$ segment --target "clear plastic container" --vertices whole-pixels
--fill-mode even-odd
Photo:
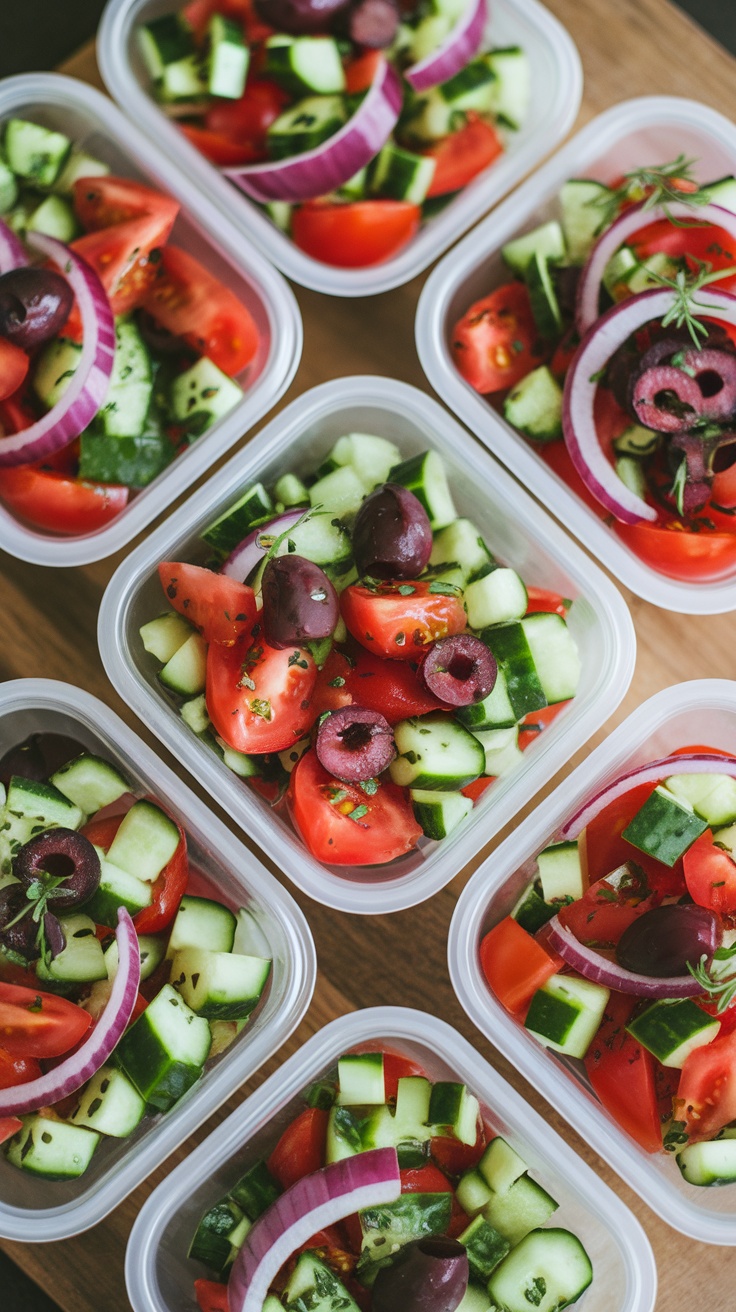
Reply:
[[[202,1078],[168,1114],[149,1120],[129,1139],[107,1139],[99,1146],[86,1173],[77,1180],[52,1183],[11,1166],[0,1153],[0,1237],[30,1243],[58,1240],[75,1235],[101,1221],[283,1044],[302,1019],[311,1001],[316,975],[316,954],[307,921],[289,894],[132,731],[98,699],[70,684],[42,679],[20,679],[0,686],[0,735],[4,749],[39,730],[69,735],[118,766],[140,792],[155,794],[186,829],[193,866],[216,885],[223,902],[235,909],[246,905],[266,938],[274,966],[265,998],[237,1040],[209,1066]]]
[[[635,657],[635,636],[627,608],[613,586],[492,459],[429,397],[402,382],[376,377],[353,377],[329,382],[300,396],[120,566],[102,599],[98,630],[99,648],[109,677],[125,700],[295,884],[318,901],[346,912],[377,914],[401,910],[421,902],[449,882],[484,844],[490,840],[611,714],[629,686]],[[157,677],[158,663],[143,650],[138,627],[165,607],[156,566],[163,559],[205,561],[208,553],[198,534],[248,486],[258,479],[268,484],[287,469],[303,474],[314,470],[340,435],[354,431],[374,433],[394,440],[406,456],[432,447],[442,456],[459,513],[473,518],[497,557],[513,565],[528,583],[548,587],[574,599],[569,622],[581,651],[583,670],[578,695],[526,752],[523,765],[491,786],[468,818],[442,843],[423,841],[420,847],[387,867],[328,867],[312,858],[294,830],[188,729],[174,705],[165,698]]]
[[[242,400],[147,487],[134,495],[125,510],[107,526],[87,535],[65,537],[40,532],[24,525],[0,502],[0,547],[14,556],[38,564],[66,567],[97,561],[119,550],[166,509],[273,407],[293,378],[302,352],[302,323],[295,297],[286,283],[228,221],[188,179],[106,96],[90,86],[67,77],[45,73],[6,78],[0,85],[0,122],[12,116],[26,117],[64,133],[119,173],[170,193],[183,205],[172,232],[172,241],[187,250],[237,294],[253,315],[262,339],[256,357],[239,380],[245,391]]]
[[[453,1028],[427,1013],[398,1007],[376,1007],[340,1017],[318,1032],[168,1176],[146,1202],[130,1235],[126,1259],[127,1290],[135,1312],[187,1312],[195,1307],[192,1281],[204,1273],[200,1264],[186,1259],[189,1243],[203,1212],[229,1190],[250,1163],[265,1153],[301,1105],[299,1095],[313,1081],[329,1071],[346,1049],[365,1042],[389,1045],[421,1063],[432,1080],[461,1079],[477,1094],[488,1123],[507,1139],[560,1204],[553,1223],[577,1233],[589,1253],[594,1270],[593,1282],[579,1306],[587,1312],[651,1312],[656,1296],[656,1269],[647,1236],[627,1207]]]
[[[647,1154],[619,1127],[594,1096],[575,1062],[569,1065],[539,1043],[505,1012],[486,984],[479,963],[479,943],[482,935],[509,912],[533,873],[535,855],[547,845],[566,817],[584,800],[625,770],[664,756],[685,745],[702,744],[736,753],[736,682],[715,679],[686,682],[661,691],[640,705],[523,823],[474,874],[461,895],[451,923],[448,945],[450,974],[456,994],[471,1020],[643,1200],[667,1223],[684,1234],[706,1243],[736,1246],[736,1188],[692,1187],[685,1182],[672,1156]]]
[[[374,295],[405,283],[433,262],[469,227],[544,158],[565,136],[577,117],[582,91],[582,72],[578,53],[568,32],[537,0],[492,0],[490,33],[495,46],[521,45],[530,58],[532,94],[529,113],[521,132],[510,134],[509,148],[486,172],[429,222],[404,250],[384,263],[361,269],[340,269],[309,258],[189,143],[148,94],[148,78],[141,61],[135,32],[139,24],[178,7],[176,0],[109,0],[98,33],[97,56],[105,83],[116,101],[162,144],[181,169],[277,267],[297,283],[331,295],[348,296]]]
[[[670,161],[682,153],[699,161],[694,170],[702,182],[736,172],[736,126],[719,113],[696,102],[673,97],[647,97],[620,103],[594,119],[469,235],[435,269],[423,289],[416,315],[416,344],[424,371],[443,400],[520,480],[615,576],[638,596],[661,607],[688,614],[723,613],[736,607],[736,576],[712,583],[671,580],[645,564],[548,466],[531,443],[518,434],[457,372],[448,349],[454,323],[474,301],[510,277],[501,257],[501,248],[510,238],[559,213],[556,198],[563,183],[571,177],[594,177],[605,181],[643,164]]]

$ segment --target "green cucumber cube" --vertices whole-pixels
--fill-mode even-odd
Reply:
[[[29,1172],[53,1180],[73,1179],[82,1175],[88,1166],[100,1139],[100,1135],[85,1127],[78,1127],[66,1122],[36,1114],[24,1119],[23,1128],[9,1141],[7,1156],[11,1164]]]
[[[228,953],[233,951],[237,922],[236,916],[229,908],[214,900],[184,894],[172,927],[166,956],[172,957],[174,953],[186,948],[196,948]]]
[[[145,1101],[123,1071],[113,1066],[105,1065],[95,1074],[82,1092],[78,1105],[72,1112],[70,1118],[74,1123],[113,1137],[126,1137],[133,1132],[144,1116],[146,1109]]]
[[[475,1144],[477,1139],[480,1110],[477,1098],[469,1092],[465,1084],[441,1080],[433,1085],[430,1099],[429,1120],[436,1133],[442,1135],[453,1135],[462,1143],[471,1146]]]
[[[139,633],[144,649],[165,665],[183,645],[192,634],[192,626],[181,616],[173,612],[168,612],[152,620],[141,626]]]
[[[728,825],[736,821],[736,779],[726,775],[716,773],[708,774],[686,774],[670,776],[665,782],[666,789],[680,800],[691,806],[697,815],[706,822],[709,827],[718,827]]]
[[[624,830],[622,836],[627,842],[671,868],[709,826],[697,815],[690,805],[676,797],[663,785],[658,785]]]
[[[167,1111],[199,1078],[210,1050],[211,1034],[207,1020],[193,1012],[171,985],[167,983],[138,1019],[126,1032],[116,1050],[116,1060],[150,1107],[159,1111]]]
[[[577,900],[581,898],[585,890],[580,850],[577,841],[555,843],[538,854],[537,861],[544,902],[551,902],[564,899]]]
[[[493,1191],[477,1169],[465,1173],[458,1184],[456,1192],[457,1201],[466,1213],[472,1217],[483,1211],[490,1200]]]
[[[503,1194],[493,1194],[483,1213],[485,1220],[508,1241],[512,1248],[528,1234],[546,1223],[559,1205],[539,1184],[527,1175],[523,1175]]]
[[[338,1079],[339,1083],[338,1102],[341,1106],[360,1105],[379,1105],[385,1103],[385,1086],[383,1053],[346,1054],[338,1060]]]
[[[626,1030],[665,1066],[680,1069],[692,1051],[711,1042],[720,1031],[720,1022],[706,1014],[691,998],[659,1000],[629,1022]]]
[[[159,806],[144,799],[135,802],[125,816],[107,852],[108,861],[144,881],[154,882],[175,854],[181,840],[178,826]]]
[[[584,1056],[600,1025],[609,995],[609,990],[595,983],[572,976],[555,975],[533,995],[525,1021],[525,1027],[544,1045],[559,1053],[580,1058]]]
[[[510,1251],[511,1246],[507,1238],[503,1236],[488,1222],[484,1216],[478,1215],[458,1237],[458,1241],[466,1247],[470,1276],[486,1282],[496,1267]]]
[[[478,1172],[493,1192],[499,1194],[507,1192],[527,1171],[527,1165],[521,1156],[500,1136],[496,1136],[488,1145],[478,1165]]]
[[[175,953],[171,967],[171,982],[193,1012],[208,1019],[227,1020],[247,1019],[258,1004],[271,970],[271,962],[261,958],[199,948],[187,948]]]

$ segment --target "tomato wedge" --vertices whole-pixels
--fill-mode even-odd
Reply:
[[[583,1060],[592,1086],[600,1101],[615,1121],[649,1154],[662,1150],[662,1127],[659,1110],[654,1058],[624,1029],[639,1001],[635,997],[611,993],[599,1028]]]
[[[159,576],[165,593],[173,608],[192,623],[207,641],[232,645],[248,631],[256,619],[257,609],[254,592],[249,586],[227,576],[202,567],[182,562],[161,562],[158,567]]]
[[[682,862],[687,890],[695,903],[724,915],[731,916],[736,912],[736,864],[728,852],[714,845],[712,832],[708,828],[683,855]]]
[[[11,397],[22,385],[28,373],[30,362],[29,358],[24,350],[0,335],[0,400]]]
[[[504,150],[503,144],[493,125],[469,112],[465,125],[433,146],[422,151],[423,155],[434,158],[436,162],[435,172],[427,192],[427,198],[445,195],[460,190],[493,162]]]
[[[180,203],[164,193],[131,179],[112,176],[79,178],[73,186],[73,205],[78,219],[87,233],[109,228],[127,221],[147,216],[157,220],[159,233],[156,244],[164,244],[170,234],[180,209]]]
[[[466,382],[478,392],[488,394],[510,388],[547,359],[548,351],[537,330],[527,289],[520,281],[499,286],[489,295],[474,303],[456,324],[452,331],[451,352],[456,367]]]
[[[563,961],[519,925],[511,916],[507,916],[485,935],[480,946],[480,965],[487,983],[504,1008],[514,1013],[524,1012],[534,994],[549,978],[560,970]]]
[[[157,215],[142,215],[100,230],[92,231],[72,242],[71,247],[95,269],[108,296],[113,313],[117,316],[129,312],[143,304],[146,296],[156,277],[158,265],[151,257],[165,239],[169,223]]]
[[[678,520],[653,524],[626,525],[616,522],[613,529],[644,563],[668,577],[684,581],[716,581],[731,576],[736,570],[736,531],[723,531],[702,525],[698,532],[690,531]],[[710,510],[706,507],[705,518],[710,517]]]
[[[403,719],[441,709],[443,705],[421,683],[415,670],[403,661],[387,660],[371,652],[358,647],[353,664],[346,663],[348,667],[342,692],[348,694],[351,701],[356,705],[380,712],[393,725]]]
[[[315,260],[339,267],[364,267],[380,263],[397,254],[418,231],[421,217],[421,207],[405,201],[377,199],[335,204],[318,200],[306,203],[295,210],[292,219],[292,236],[297,246]]]
[[[443,637],[462,632],[468,623],[461,597],[433,590],[437,586],[426,582],[382,582],[374,585],[352,584],[343,591],[340,601],[342,614],[349,631],[363,647],[380,656],[402,661],[417,660],[429,644]],[[406,587],[413,587],[413,592],[406,596]]]
[[[32,465],[0,469],[0,498],[16,513],[37,528],[51,532],[73,535],[88,533],[103,527],[117,517],[128,503],[129,489],[125,486],[84,481],[53,471],[42,470]]]
[[[311,699],[317,676],[317,668],[309,652],[300,648],[280,650],[267,646],[260,636],[247,637],[231,647],[212,642],[207,653],[206,686],[206,702],[209,715],[218,733],[234,750],[249,753],[277,752],[292,746],[311,725]]]
[[[37,1058],[15,1055],[11,1054],[6,1048],[0,1047],[0,1090],[18,1086],[40,1077],[42,1070]]]
[[[469,1170],[473,1169],[483,1155],[487,1141],[485,1127],[480,1119],[475,1145],[465,1145],[456,1138],[449,1136],[433,1136],[431,1140],[431,1154],[434,1161],[447,1175],[458,1176]]]
[[[217,1282],[202,1278],[197,1278],[194,1282],[195,1295],[201,1312],[229,1312],[227,1285]]]
[[[380,780],[375,793],[367,793],[357,785],[343,783],[323,769],[314,750],[307,750],[292,772],[287,796],[293,821],[310,851],[318,860],[335,865],[373,865],[384,864],[412,850],[422,835],[422,831],[402,790],[389,781]]]
[[[162,249],[155,269],[155,280],[146,290],[143,300],[143,307],[168,331],[183,338],[195,351],[210,358],[222,371],[231,376],[239,374],[253,359],[259,347],[259,330],[250,312],[233,290],[212,274],[187,252],[170,244]]]
[[[65,1053],[77,1043],[90,1027],[91,1019],[88,1013],[67,999],[20,986],[0,982],[0,1038],[3,1048],[12,1056],[39,1058],[55,1057]]]
[[[285,1131],[267,1160],[268,1169],[284,1190],[304,1177],[318,1170],[324,1165],[326,1137],[329,1114],[325,1109],[307,1108],[298,1115]]]
[[[736,1119],[736,1031],[723,1036],[719,1035],[708,1044],[694,1050],[686,1059],[682,1069],[674,1105],[674,1119],[684,1123],[685,1131],[691,1141],[709,1140],[715,1137],[722,1128]]]

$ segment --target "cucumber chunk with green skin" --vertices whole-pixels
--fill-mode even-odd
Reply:
[[[506,264],[518,277],[523,278],[533,256],[538,253],[552,262],[564,260],[566,253],[565,239],[560,225],[555,219],[537,227],[505,244],[502,248],[502,256]]]
[[[544,708],[548,703],[534,661],[525,630],[520,622],[486,628],[480,636],[491,650],[504,677],[506,691],[516,722],[524,718],[529,712]]]
[[[470,1275],[478,1280],[488,1280],[492,1272],[510,1251],[510,1243],[482,1216],[478,1215],[458,1237],[458,1241],[465,1246],[467,1253]]]
[[[605,222],[607,202],[614,196],[612,190],[598,181],[588,179],[571,179],[563,185],[560,195],[563,230],[570,262],[574,264],[584,263]]]
[[[215,742],[221,753],[224,763],[241,778],[250,778],[258,776],[262,773],[262,766],[258,757],[239,752],[231,747],[220,736],[216,735]]]
[[[71,151],[71,140],[62,133],[48,129],[36,123],[16,118],[6,121],[4,136],[4,153],[7,164],[14,174],[42,189],[51,188],[59,175]]]
[[[76,982],[93,982],[107,977],[107,969],[101,944],[96,936],[96,923],[84,909],[86,912],[60,916],[59,921],[65,937],[65,947],[45,967],[42,958],[36,964],[38,979]]]
[[[122,484],[134,489],[140,489],[147,486],[170,465],[175,457],[175,451],[172,443],[164,434],[153,432],[132,436],[109,436],[87,430],[80,437],[79,478],[96,482]]]
[[[50,777],[50,783],[85,813],[90,815],[116,801],[130,790],[130,783],[106,759],[84,753],[62,767]]]
[[[422,205],[433,178],[436,167],[434,158],[413,153],[389,140],[378,154],[372,166],[370,188],[371,194]]]
[[[282,1191],[263,1160],[259,1160],[240,1178],[230,1191],[230,1195],[250,1220],[254,1221],[268,1209]]]
[[[523,581],[516,571],[508,567],[499,567],[492,570],[481,578],[467,584],[464,590],[464,599],[470,627],[475,630],[481,630],[493,625],[519,620],[527,613],[528,595]]]
[[[720,1022],[706,1013],[690,998],[672,1000],[666,999],[657,1001],[629,1022],[626,1029],[640,1044],[654,1055],[664,1066],[681,1069],[686,1059],[695,1049],[711,1042],[717,1035],[720,1029]]]
[[[208,1269],[222,1278],[231,1262],[232,1236],[240,1227],[245,1218],[241,1208],[228,1196],[221,1200],[208,1210],[202,1218],[192,1239],[187,1256],[193,1260],[202,1262]]]
[[[529,1312],[531,1307],[537,1312],[557,1312],[578,1300],[593,1280],[593,1269],[587,1253],[577,1237],[564,1229],[532,1229],[494,1271],[489,1282],[488,1291],[493,1305],[507,1312]]]
[[[180,713],[183,720],[192,731],[200,737],[212,728],[207,709],[205,695],[201,694],[180,705]]]
[[[627,488],[641,498],[646,497],[647,483],[641,463],[638,459],[628,456],[617,456],[614,467],[617,476]]]
[[[2,815],[2,835],[3,869],[6,873],[10,866],[10,862],[22,845],[47,829],[57,827],[77,829],[85,818],[83,812],[52,785],[13,775],[9,783],[5,805]]]
[[[559,614],[539,612],[524,617],[520,623],[527,641],[537,675],[547,701],[550,705],[569,700],[576,695],[582,667],[576,642],[565,620]]]
[[[446,472],[440,456],[434,451],[429,451],[410,458],[393,467],[389,474],[389,480],[407,488],[416,496],[426,510],[433,531],[445,528],[457,518],[457,514],[449,487]]]
[[[492,1312],[489,1294],[484,1286],[471,1280],[468,1284],[464,1297],[458,1306],[455,1312]]]
[[[401,787],[443,791],[460,790],[484,772],[485,753],[477,738],[460,724],[440,712],[427,715],[400,721],[394,728],[394,737],[399,755],[392,761],[389,768],[392,781]]]
[[[488,569],[494,562],[492,555],[475,524],[467,518],[460,517],[434,534],[429,564],[433,567],[444,564],[453,564],[460,568],[465,580],[472,580],[486,573]],[[438,577],[433,569],[433,577]]]
[[[425,1156],[424,1147],[432,1136],[432,1130],[428,1123],[432,1085],[423,1077],[402,1077],[398,1082],[395,1111],[392,1113],[388,1105],[382,1105],[366,1120],[360,1129],[363,1148],[395,1146],[400,1157],[413,1146],[423,1161]]]
[[[273,78],[288,88],[295,97],[311,93],[314,97],[332,95],[339,96],[345,89],[345,76],[338,44],[332,36],[290,35],[279,33],[266,39],[265,45],[265,62],[264,76]]]
[[[550,905],[544,899],[539,881],[524,889],[510,913],[513,918],[529,933],[533,935],[556,914],[559,909],[559,905]]]
[[[141,626],[139,633],[144,649],[164,664],[181,648],[193,632],[192,626],[182,616],[170,611],[154,619]]]
[[[232,410],[242,399],[242,391],[238,384],[222,371],[208,357],[204,356],[193,365],[174,379],[170,391],[170,419],[174,424],[183,426],[191,437],[199,436]]]
[[[160,807],[146,799],[137,800],[124,817],[107,852],[107,860],[144,881],[154,882],[173,856],[181,841],[178,826]]]
[[[384,1060],[381,1052],[374,1053],[346,1054],[338,1060],[338,1104],[342,1106],[361,1105],[379,1105],[385,1102]]]
[[[502,1136],[497,1135],[487,1146],[477,1168],[481,1176],[495,1194],[504,1194],[527,1172],[527,1165],[523,1159]]]
[[[497,729],[486,731],[475,730],[474,733],[484,750],[484,775],[496,778],[504,776],[516,768],[521,762],[523,755],[518,745],[518,726],[508,729]]]
[[[498,668],[496,682],[492,691],[483,701],[456,709],[456,716],[458,721],[474,732],[503,728],[512,728],[516,726],[517,716],[510,699],[503,670]]]
[[[193,1012],[208,1019],[229,1020],[247,1019],[258,1004],[271,970],[271,960],[193,947],[176,951],[171,962],[171,983]]]
[[[135,875],[115,864],[108,859],[101,848],[96,848],[100,862],[100,883],[94,894],[85,905],[85,909],[97,924],[113,927],[117,925],[119,908],[124,907],[132,917],[152,903],[152,886],[150,882]]]
[[[155,935],[138,935],[138,943],[140,962],[140,977],[143,982],[152,975],[164,959],[166,951],[166,941],[164,937]],[[117,941],[114,937],[104,953],[105,966],[108,978],[112,979],[116,974],[119,962]]]
[[[286,508],[305,506],[309,505],[309,492],[305,485],[298,476],[292,473],[288,473],[281,476],[277,481],[274,488],[274,499]]]
[[[23,1119],[23,1128],[8,1142],[7,1157],[11,1164],[34,1174],[53,1180],[75,1179],[82,1175],[88,1167],[101,1136],[92,1130],[65,1122],[36,1114]]]
[[[18,199],[18,186],[14,173],[0,157],[0,214],[6,215],[15,205]]]
[[[600,1025],[609,995],[609,990],[595,983],[575,977],[554,975],[533,995],[524,1025],[543,1045],[563,1054],[580,1058],[584,1056]]]
[[[706,188],[710,199],[710,203],[718,205],[728,210],[732,213],[736,213],[736,179],[732,176],[726,176],[707,184]]]
[[[228,556],[250,533],[255,526],[273,516],[274,512],[273,500],[262,483],[258,482],[247,489],[236,502],[214,520],[200,535],[220,556]],[[277,492],[277,499],[283,499]]]
[[[178,649],[159,672],[159,679],[172,691],[184,696],[191,696],[199,694],[204,691],[206,680],[206,664],[207,644],[204,638],[197,632],[191,632],[184,644]]]
[[[696,815],[689,804],[679,799],[664,786],[658,785],[622,832],[622,837],[635,847],[670,867],[674,866],[679,859],[708,828],[706,822]]]
[[[562,331],[562,314],[552,277],[550,262],[537,251],[530,260],[525,273],[525,279],[532,311],[536,326],[542,337],[549,339],[556,339]]]
[[[669,792],[679,799],[687,803],[711,828],[729,825],[736,821],[736,779],[723,774],[713,773],[711,774],[684,774],[671,776],[665,780],[665,786]]]
[[[178,14],[170,12],[137,27],[138,44],[143,61],[150,76],[154,81],[159,81],[163,75],[165,66],[177,63],[194,53],[194,44],[191,30]]]
[[[329,1111],[326,1138],[326,1165],[355,1155],[363,1150],[361,1127],[360,1122],[348,1107],[335,1104]]]
[[[306,1252],[301,1254],[284,1292],[287,1309],[291,1309],[295,1312],[308,1308],[318,1312],[359,1312],[359,1307],[334,1271],[314,1253]]]
[[[31,381],[33,389],[40,401],[50,410],[61,400],[78,366],[82,352],[82,346],[62,336],[54,339],[44,346],[35,362]]]
[[[531,91],[531,71],[528,56],[521,47],[516,46],[493,50],[484,57],[493,76],[491,103],[489,107],[499,121],[513,130],[518,130],[522,125],[527,115]]]
[[[268,151],[272,159],[279,160],[315,149],[340,129],[346,121],[347,117],[344,101],[337,95],[311,95],[289,107],[269,126],[267,134]]]
[[[208,94],[206,77],[202,58],[199,51],[167,65],[163,69],[160,81],[156,87],[157,98],[163,103],[170,104],[204,101]]]
[[[199,1079],[211,1045],[211,1035],[207,1020],[191,1011],[177,992],[168,983],[149,1004],[145,1011],[126,1032],[116,1050],[116,1060],[134,1084],[148,1105],[158,1111],[166,1111]]]
[[[360,1210],[359,1214],[363,1236],[362,1249],[357,1271],[361,1283],[371,1287],[379,1270],[404,1244],[426,1236],[445,1233],[450,1222],[452,1207],[452,1194],[448,1192],[436,1193],[406,1193],[393,1202]]]
[[[49,195],[28,215],[27,230],[48,235],[61,242],[68,243],[75,239],[80,233],[80,227],[73,209],[67,200],[57,195]]]
[[[474,809],[472,799],[466,797],[460,792],[441,792],[418,789],[412,789],[410,794],[415,817],[426,837],[435,840],[446,838],[470,813]]]
[[[186,948],[201,948],[212,951],[229,953],[233,950],[237,924],[237,918],[229,908],[213,900],[184,894],[172,927],[166,954],[171,957],[174,953]]]
[[[702,1187],[708,1187],[733,1183],[736,1179],[736,1138],[725,1138],[712,1141],[707,1141],[686,1146],[677,1156],[676,1160],[683,1177],[689,1184]]]
[[[515,1181],[508,1190],[501,1194],[492,1193],[491,1198],[483,1213],[484,1218],[514,1247],[531,1231],[545,1223],[559,1206],[552,1196],[526,1174]]]
[[[109,175],[111,170],[108,164],[84,151],[73,148],[67,162],[53,185],[53,191],[58,194],[71,196],[76,182],[81,178],[99,177]]]
[[[538,854],[537,862],[544,901],[548,903],[557,900],[579,900],[585,891],[580,849],[577,841],[554,843]]]
[[[547,365],[542,365],[528,373],[509,393],[504,402],[504,418],[532,441],[545,442],[558,440],[562,435],[562,390]]]
[[[352,466],[346,465],[329,472],[312,485],[309,491],[310,502],[315,508],[323,508],[334,516],[352,516],[358,511],[365,495],[364,483]]]
[[[209,48],[207,65],[208,79],[208,89],[211,95],[232,100],[240,99],[244,93],[249,63],[249,50],[243,39],[243,26],[215,12],[210,19],[207,34]]]
[[[468,1215],[473,1217],[482,1212],[490,1200],[492,1191],[477,1169],[465,1173],[459,1182],[456,1192],[456,1197],[459,1204]]]
[[[131,1134],[143,1118],[146,1108],[145,1102],[135,1087],[123,1072],[116,1067],[105,1065],[95,1074],[83,1090],[77,1107],[72,1111],[70,1119],[74,1124],[83,1126],[109,1136],[123,1138]]]
[[[153,391],[153,372],[151,355],[132,315],[117,316],[115,323],[115,347],[112,372],[104,400],[95,420],[107,437],[136,437],[143,434]]]
[[[433,1084],[430,1098],[429,1121],[437,1134],[455,1136],[461,1143],[471,1146],[476,1144],[480,1111],[477,1098],[469,1092],[466,1085],[459,1082],[441,1081]]]

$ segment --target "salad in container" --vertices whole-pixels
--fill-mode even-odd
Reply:
[[[565,1184],[545,1158],[546,1134],[533,1154],[506,1123],[510,1090],[484,1080],[484,1066],[447,1026],[421,1013],[382,1009],[366,1013],[361,1025],[347,1017],[327,1027],[278,1073],[288,1081],[282,1094],[269,1080],[258,1100],[259,1120],[238,1113],[208,1141],[209,1162],[193,1157],[186,1164],[195,1189],[177,1217],[173,1199],[151,1199],[132,1234],[128,1254],[129,1291],[136,1310],[171,1307],[172,1285],[177,1289],[176,1306],[201,1308],[201,1312],[269,1312],[301,1308],[415,1312],[523,1312],[531,1305],[549,1312],[581,1301],[593,1307],[605,1282],[610,1306],[628,1306],[596,1212],[586,1213],[577,1192],[579,1163],[573,1160]],[[370,1038],[349,1040],[351,1028],[372,1032]],[[441,1060],[435,1045],[447,1038]]]

